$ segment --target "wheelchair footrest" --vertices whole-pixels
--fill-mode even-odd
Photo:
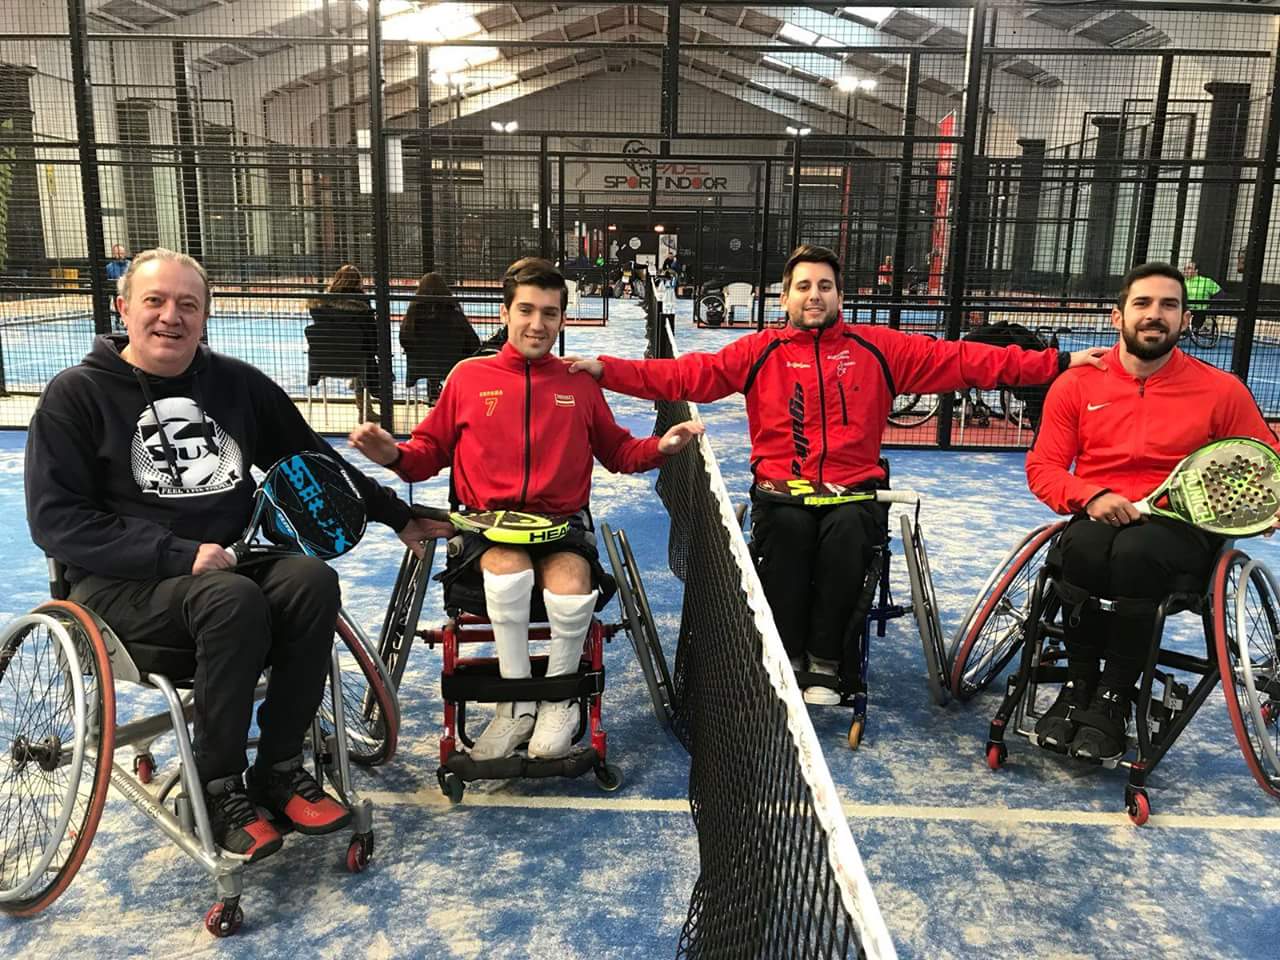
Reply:
[[[452,702],[564,701],[602,693],[605,686],[605,670],[586,670],[558,677],[535,676],[522,679],[504,679],[499,675],[497,662],[493,660],[457,663],[454,673],[441,677],[441,691],[443,700]],[[545,657],[541,663],[534,662],[535,672],[545,671]]]
[[[595,749],[591,747],[578,747],[564,757],[553,759],[532,759],[518,755],[491,760],[477,761],[461,751],[454,752],[442,767],[454,773],[462,780],[468,782],[481,779],[505,779],[559,777],[575,778],[601,765],[602,761]]]

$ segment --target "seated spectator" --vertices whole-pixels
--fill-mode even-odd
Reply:
[[[438,273],[430,272],[423,276],[401,323],[399,338],[407,360],[407,386],[412,387],[421,379],[426,379],[429,402],[434,402],[448,373],[458,361],[474,355],[480,348],[480,340],[443,278]]]

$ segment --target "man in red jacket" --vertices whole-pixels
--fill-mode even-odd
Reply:
[[[751,466],[755,482],[796,479],[873,489],[885,480],[879,457],[883,430],[895,393],[934,393],[964,388],[1045,383],[1067,366],[1088,362],[1101,350],[1069,354],[909,336],[888,328],[850,325],[841,320],[842,299],[839,261],[830,249],[804,244],[792,253],[783,273],[781,302],[789,326],[742,336],[715,354],[689,353],[677,359],[640,361],[603,357],[575,362],[570,369],[587,371],[608,389],[644,398],[709,402],[741,391],[745,396],[751,444]],[[768,501],[753,487],[752,528],[762,582],[783,642],[795,666],[818,674],[837,675],[845,638],[872,548],[886,537],[886,509],[866,502],[807,508]],[[839,703],[835,689],[814,685],[804,692],[809,703]]]
[[[1041,744],[1085,759],[1106,760],[1124,755],[1132,692],[1144,665],[1154,624],[1154,604],[1126,604],[1109,613],[1083,602],[1089,597],[1157,600],[1175,589],[1201,589],[1223,540],[1181,522],[1140,515],[1133,504],[1153,491],[1183,457],[1208,442],[1230,436],[1248,436],[1278,445],[1247,388],[1235,377],[1189,356],[1175,346],[1191,319],[1182,274],[1166,263],[1138,265],[1127,275],[1110,319],[1120,336],[1103,369],[1081,369],[1064,374],[1048,392],[1039,433],[1025,460],[1031,492],[1058,514],[1074,514],[1051,556],[1064,604],[1073,610],[1064,626],[1069,678],[1054,704],[1035,726]]]
[[[662,437],[635,438],[616,423],[599,386],[587,378],[575,377],[553,353],[569,294],[563,277],[549,261],[531,257],[517,261],[505,272],[500,315],[509,335],[499,354],[459,362],[446,381],[437,404],[402,444],[375,424],[366,423],[351,433],[350,443],[373,461],[393,469],[404,481],[422,481],[452,466],[451,485],[462,509],[476,511],[506,509],[571,518],[570,535],[549,545],[522,547],[496,545],[477,535],[466,535],[455,572],[478,562],[503,678],[528,678],[531,674],[528,641],[531,590],[540,585],[552,634],[547,677],[575,673],[598,594],[592,584],[602,573],[587,514],[593,453],[611,472],[646,472],[685,447],[704,428],[693,421],[674,426]],[[508,756],[526,740],[530,757],[553,758],[567,754],[578,717],[571,701],[502,703],[470,753],[478,761]],[[442,524],[430,529],[438,536],[452,536],[453,528]]]

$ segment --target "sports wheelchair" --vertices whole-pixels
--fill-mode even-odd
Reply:
[[[602,696],[605,683],[604,644],[625,629],[637,654],[659,721],[670,726],[672,689],[640,574],[624,532],[600,523],[597,535],[604,542],[614,576],[605,575],[577,674],[547,679],[545,656],[532,655],[533,677],[520,680],[500,678],[496,657],[462,657],[462,644],[494,641],[484,610],[484,596],[478,578],[468,585],[465,576],[445,592],[446,623],[437,628],[420,627],[422,607],[434,564],[435,543],[428,544],[422,560],[406,549],[390,598],[377,651],[393,684],[401,684],[414,639],[443,648],[441,687],[444,711],[437,778],[442,794],[455,804],[463,799],[466,783],[479,779],[562,777],[573,778],[592,770],[600,788],[612,792],[622,785],[622,771],[608,760],[607,734],[602,723]],[[558,759],[534,759],[518,756],[475,762],[461,746],[470,749],[474,742],[465,729],[468,702],[503,702],[514,700],[576,700],[579,705],[579,721],[570,755]],[[531,604],[530,641],[545,640],[550,636],[541,600],[535,589]],[[598,616],[617,592],[623,619],[614,623],[602,623]]]
[[[0,913],[31,916],[51,905],[67,888],[86,857],[103,812],[109,785],[115,787],[214,879],[218,899],[204,917],[205,928],[217,938],[235,934],[242,922],[243,859],[223,852],[214,844],[202,786],[197,780],[188,724],[194,702],[191,692],[178,693],[185,681],[143,671],[103,619],[71,600],[61,564],[49,560],[51,599],[0,630],[0,744],[0,809],[6,811],[0,827]],[[347,699],[326,694],[326,703],[312,723],[310,757],[318,783],[328,780],[353,812],[354,833],[346,851],[345,867],[354,874],[365,870],[373,854],[372,804],[358,795],[350,774]],[[342,690],[342,662],[350,658],[360,665],[377,663],[368,640],[344,612],[340,612],[330,671],[330,689]],[[116,683],[124,681],[160,691],[168,711],[116,726]],[[384,672],[374,670],[360,684],[388,716],[399,717],[396,695]],[[158,773],[151,745],[171,732],[175,737],[178,765],[149,786]],[[135,748],[131,774],[115,760],[115,751],[125,745]]]
[[[1215,559],[1208,587],[1176,582],[1174,591],[1153,604],[1156,618],[1146,663],[1133,698],[1136,708],[1126,756],[1098,763],[1107,767],[1123,766],[1130,772],[1125,790],[1126,810],[1136,826],[1145,823],[1152,812],[1147,779],[1220,681],[1235,735],[1253,777],[1266,793],[1280,798],[1280,654],[1280,586],[1267,566],[1228,544]],[[954,695],[965,700],[993,682],[1020,652],[1017,670],[1008,677],[1006,694],[990,726],[985,759],[994,771],[1007,761],[1006,733],[1012,731],[1038,744],[1035,726],[1067,674],[1063,630],[1064,603],[1046,564],[1049,549],[1067,523],[1060,521],[1035,528],[1009,553],[989,578],[954,639],[951,678]],[[1204,653],[1202,657],[1161,646],[1166,618],[1185,611],[1199,616],[1204,630]],[[1089,600],[1105,610],[1146,601],[1094,599]]]
[[[803,688],[818,686],[835,690],[840,696],[839,706],[852,707],[853,712],[847,738],[850,749],[858,749],[865,733],[869,684],[869,639],[874,624],[876,636],[885,637],[887,621],[905,616],[909,608],[894,602],[890,582],[890,565],[893,537],[886,526],[886,539],[873,547],[855,611],[845,637],[845,654],[836,677],[804,670],[795,671],[797,684]],[[914,504],[914,510],[901,513],[899,527],[911,598],[910,609],[914,616],[922,643],[927,687],[934,703],[941,706],[948,702],[950,694],[945,647],[924,536],[919,526],[920,497],[913,492],[897,490],[894,502]],[[741,504],[737,509],[739,523],[744,524],[747,517],[747,504]],[[880,463],[885,472],[885,489],[888,485],[889,463],[882,458]],[[749,541],[752,558],[759,564],[753,542]]]

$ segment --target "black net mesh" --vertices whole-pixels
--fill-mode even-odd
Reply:
[[[773,628],[714,460],[707,460],[708,444],[696,444],[664,462],[656,488],[670,516],[670,568],[685,584],[674,678],[675,710],[673,729],[690,754],[689,800],[698,835],[701,864],[676,956],[694,958],[829,958],[893,956],[892,948],[793,680],[783,680],[785,655]],[[688,403],[659,402],[656,433],[694,415]],[[670,344],[658,324],[651,322],[651,352],[670,356]],[[789,704],[778,687],[789,684],[794,702]],[[659,308],[650,300],[651,321]],[[772,640],[762,633],[762,617]]]

